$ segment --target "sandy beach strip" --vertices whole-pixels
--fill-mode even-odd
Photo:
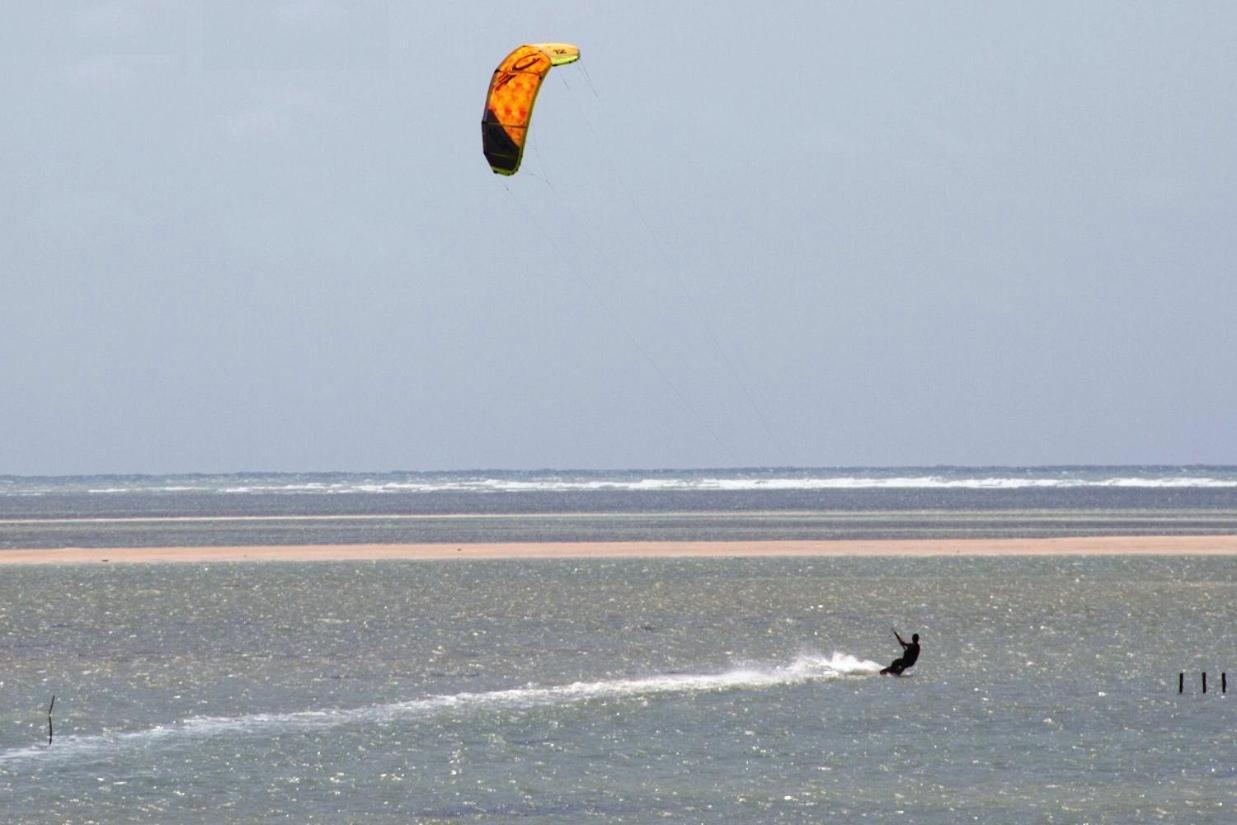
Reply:
[[[1067,537],[1019,539],[918,539],[894,540],[581,542],[549,543],[303,545],[271,546],[18,549],[0,550],[0,565],[134,563],[317,562],[392,560],[562,559],[622,558],[795,557],[1071,556],[1100,555],[1237,555],[1237,535],[1201,536]]]

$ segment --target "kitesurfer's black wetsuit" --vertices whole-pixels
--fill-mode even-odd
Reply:
[[[896,636],[903,649],[903,655],[894,661],[886,668],[880,672],[883,674],[901,675],[903,671],[914,665],[920,653],[920,646],[918,642],[918,634],[913,634],[911,643],[905,642],[900,636]]]

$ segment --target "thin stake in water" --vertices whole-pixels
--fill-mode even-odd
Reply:
[[[51,746],[53,739],[53,726],[52,713],[55,701],[55,696],[54,693],[51,697],[47,714],[48,726],[48,745]]]

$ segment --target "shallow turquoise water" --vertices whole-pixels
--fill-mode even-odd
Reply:
[[[9,568],[0,579],[0,815],[17,822],[816,822],[828,819],[911,822],[1230,822],[1237,789],[1233,696],[1216,693],[1219,670],[1235,673],[1237,561],[1228,559],[972,559],[646,560]],[[912,678],[883,678],[870,673],[898,653],[888,626],[923,635],[924,651]],[[55,743],[46,746],[46,706],[55,692]],[[1212,673],[1212,691],[1203,697],[1195,684],[1202,669]],[[1186,695],[1176,694],[1180,670],[1192,674]]]

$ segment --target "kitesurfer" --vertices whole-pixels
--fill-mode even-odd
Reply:
[[[881,670],[881,674],[901,675],[903,671],[914,665],[920,653],[919,637],[917,633],[913,634],[910,642],[905,641],[894,628],[894,634],[903,650],[902,656],[896,659],[887,667]]]

